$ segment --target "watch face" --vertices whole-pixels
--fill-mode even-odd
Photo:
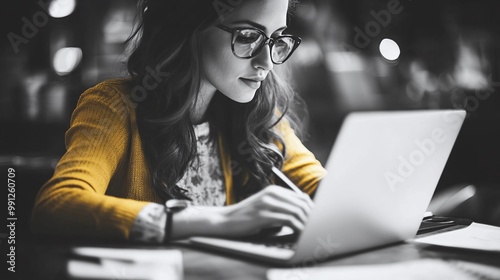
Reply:
[[[168,200],[165,205],[169,209],[175,211],[181,210],[187,207],[188,205],[188,201],[186,200],[170,199],[172,200]]]

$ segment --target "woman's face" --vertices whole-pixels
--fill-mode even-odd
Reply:
[[[232,53],[231,42],[232,34],[216,27],[211,27],[206,32],[204,37],[202,54],[203,70],[206,78],[202,82],[202,89],[218,90],[229,98],[240,103],[245,103],[252,100],[262,81],[273,67],[271,59],[269,46],[265,45],[259,53],[254,57],[249,59],[242,59],[238,58]],[[280,35],[286,26],[286,21],[288,5],[288,0],[248,0],[243,2],[231,12],[224,15],[224,20],[222,24],[230,28],[243,27],[250,27],[261,29],[269,37]]]

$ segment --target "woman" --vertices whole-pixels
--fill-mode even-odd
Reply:
[[[293,101],[293,91],[273,72],[273,67],[286,61],[300,42],[299,38],[284,34],[289,6],[288,0],[257,0],[233,1],[178,1],[150,0],[143,3],[140,25],[130,40],[136,42],[128,63],[130,78],[105,81],[83,93],[72,116],[71,125],[66,134],[67,151],[60,161],[53,176],[43,187],[37,196],[32,219],[33,231],[40,233],[155,242],[198,235],[233,237],[256,233],[263,229],[286,224],[298,232],[302,229],[313,204],[307,194],[311,195],[324,175],[324,169],[295,135],[288,107]],[[284,173],[306,193],[299,194],[273,184],[272,165],[280,165]],[[164,201],[189,200],[190,206],[174,215],[166,214]]]

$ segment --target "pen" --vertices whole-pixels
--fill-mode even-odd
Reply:
[[[280,171],[277,167],[273,166],[271,170],[272,170],[273,174],[279,178],[288,188],[299,194],[303,193],[302,192],[297,186]]]

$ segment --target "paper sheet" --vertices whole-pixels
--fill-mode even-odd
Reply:
[[[380,280],[394,279],[403,280],[461,280],[484,279],[500,279],[500,268],[485,265],[459,261],[446,261],[438,259],[422,259],[388,264],[368,265],[359,265],[307,268],[277,269],[269,269],[266,276],[270,280],[329,280],[333,279],[352,280],[359,280],[363,279]]]
[[[471,225],[465,228],[419,238],[414,239],[414,242],[416,242],[434,245],[450,247],[489,251],[496,252],[500,252],[500,227],[493,226],[477,223],[472,223]]]
[[[78,247],[73,249],[74,258],[69,260],[67,268],[68,275],[75,278],[96,279],[145,279],[154,280],[167,279],[178,280],[183,279],[183,270],[182,253],[177,250],[159,250],[137,249],[104,248],[90,247]],[[80,260],[79,257],[85,257]]]

